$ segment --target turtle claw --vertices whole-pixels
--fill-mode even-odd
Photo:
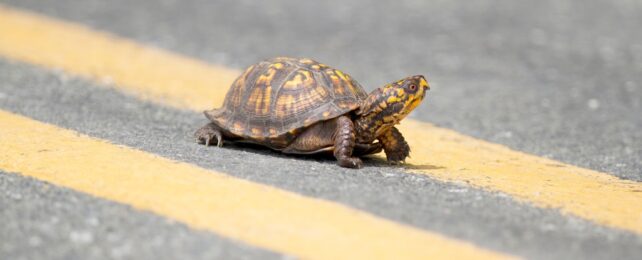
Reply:
[[[209,134],[206,138],[205,136],[205,146],[210,146],[211,142],[215,137],[216,139],[216,146],[218,147],[222,147],[223,142],[222,137],[220,134],[221,133],[214,133],[210,136]]]
[[[398,151],[390,152],[386,153],[387,161],[391,164],[397,165],[404,164],[406,160],[409,156],[408,155],[408,151],[406,150],[400,150],[402,151]]]
[[[343,158],[338,160],[338,164],[343,167],[348,168],[350,168],[359,169],[363,167],[363,163],[362,160],[356,157],[346,157],[348,158]]]
[[[397,166],[405,164],[407,162],[404,160],[389,160],[387,161],[389,165],[393,166]]]
[[[215,135],[215,136],[217,139],[217,147],[222,147],[223,143],[222,136],[220,133],[220,132]]]

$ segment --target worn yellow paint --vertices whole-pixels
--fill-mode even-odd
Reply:
[[[0,110],[0,169],[32,177],[103,198],[127,204],[181,221],[195,228],[210,230],[222,235],[254,245],[303,258],[316,259],[430,259],[434,258],[453,259],[469,258],[492,259],[508,258],[507,256],[481,249],[469,244],[393,222],[331,202],[305,197],[289,192],[239,179],[184,163],[174,161],[133,149],[116,145]]]
[[[552,208],[602,224],[635,232],[642,233],[642,183],[624,180],[610,175],[514,151],[506,147],[479,140],[426,123],[405,119],[400,126],[412,149],[408,167],[415,173],[425,174],[439,180],[463,183],[488,190],[503,192],[523,201],[529,202],[541,207]],[[198,111],[209,108],[210,103],[202,102],[203,98],[212,100],[215,106],[220,106],[232,79],[229,70],[195,61],[154,49],[149,50],[132,42],[93,32],[78,26],[6,9],[0,9],[0,55],[51,67],[60,67],[62,62],[68,72],[78,74],[90,74],[99,77],[117,77],[125,67],[118,61],[129,61],[133,53],[120,50],[129,49],[151,54],[137,55],[135,66],[127,65],[127,76],[120,79],[115,87],[127,90],[136,89],[140,96],[160,95],[165,98],[159,101],[182,109],[190,108]],[[195,78],[202,79],[209,88],[184,88],[172,89],[156,84],[157,80],[148,76],[168,74],[165,66],[157,66],[158,59],[183,72],[175,74],[169,72],[177,83]],[[92,54],[86,57],[83,49],[87,43],[100,42],[100,47],[93,47]],[[41,42],[52,40],[60,48],[47,47]],[[334,82],[338,77],[328,72]],[[50,35],[51,40],[41,34]],[[51,35],[52,30],[58,35]]]
[[[611,175],[512,150],[504,146],[483,141],[425,123],[406,119],[400,126],[400,130],[405,136],[410,144],[412,152],[408,162],[415,172],[428,175],[436,179],[461,183],[481,188],[498,191],[511,195],[515,198],[546,208],[555,208],[568,213],[609,226],[642,233],[642,183],[620,179]]]
[[[97,32],[81,25],[63,22],[45,17],[0,6],[0,52],[3,56],[27,62],[65,70],[80,76],[97,79],[103,82],[112,82],[120,88],[143,98],[183,108],[196,109],[210,108],[215,104],[220,104],[224,97],[210,91],[223,85],[228,86],[239,75],[237,71],[218,66],[207,65],[200,61],[140,44],[102,32]]]

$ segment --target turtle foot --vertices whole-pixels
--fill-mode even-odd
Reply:
[[[362,160],[356,157],[349,157],[347,158],[343,158],[338,160],[338,164],[342,167],[351,168],[357,169],[362,168],[363,165]]]
[[[223,143],[223,136],[221,132],[216,126],[211,123],[209,124],[204,126],[195,132],[194,136],[199,144],[206,144],[204,145],[208,146],[211,144],[215,144],[219,147],[221,147]]]

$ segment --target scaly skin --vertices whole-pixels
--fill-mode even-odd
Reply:
[[[332,151],[341,167],[362,168],[362,161],[357,157],[378,152],[383,149],[389,162],[394,163],[402,162],[408,157],[410,149],[402,134],[394,127],[421,103],[429,87],[424,77],[420,75],[404,78],[377,89],[367,96],[362,87],[347,74],[312,60],[281,57],[260,62],[250,67],[233,83],[222,108],[205,111],[205,115],[213,122],[196,131],[195,136],[198,142],[206,145],[215,144],[220,147],[224,141],[245,141],[260,144],[285,153],[304,154]],[[273,96],[273,88],[277,88],[279,94]]]
[[[355,132],[353,123],[348,116],[342,116],[337,119],[337,126],[335,134],[334,143],[334,154],[340,166],[350,168],[362,168],[362,161],[358,158],[352,156],[353,151],[355,144]]]
[[[360,109],[357,113],[358,116],[355,121],[356,139],[358,143],[370,143],[377,139],[381,142],[388,161],[392,163],[398,163],[404,161],[409,155],[410,149],[402,134],[393,126],[397,124],[415,108],[423,99],[429,87],[423,76],[412,76],[387,85],[372,92],[363,102]]]
[[[396,164],[403,161],[408,157],[410,152],[410,148],[405,139],[397,128],[393,127],[390,130],[381,135],[378,139],[383,144],[383,148],[386,154],[387,160],[391,163]]]
[[[208,146],[211,144],[214,144],[221,148],[223,144],[223,135],[221,131],[218,126],[213,123],[209,123],[196,131],[194,135],[199,143]],[[212,142],[214,139],[215,143]]]

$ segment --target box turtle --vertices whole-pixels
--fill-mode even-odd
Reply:
[[[294,154],[333,153],[341,167],[360,168],[363,162],[358,157],[384,151],[389,162],[396,163],[402,162],[409,155],[410,149],[402,134],[395,126],[422,101],[429,86],[424,77],[420,75],[412,76],[390,83],[367,94],[359,84],[347,74],[341,71],[307,58],[300,59],[284,57],[279,57],[259,62],[249,67],[235,80],[227,94],[222,107],[203,112],[211,122],[196,131],[195,136],[199,142],[206,145],[215,144],[220,147],[224,141],[245,142],[263,145],[283,153]]]

